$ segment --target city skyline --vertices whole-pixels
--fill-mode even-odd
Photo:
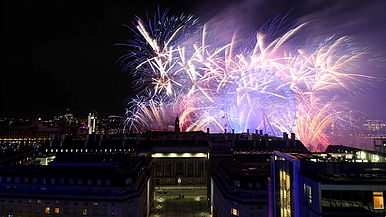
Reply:
[[[5,37],[3,45],[7,58],[1,63],[9,69],[9,73],[2,73],[1,104],[0,117],[29,117],[33,113],[38,117],[48,118],[63,112],[68,108],[77,116],[87,115],[94,108],[101,116],[124,115],[126,104],[135,95],[131,87],[131,81],[115,62],[124,52],[123,48],[113,47],[114,43],[129,39],[131,32],[120,25],[125,24],[131,25],[135,15],[144,16],[147,10],[151,15],[160,4],[162,10],[168,6],[172,13],[178,14],[182,13],[191,14],[203,20],[229,13],[229,7],[237,14],[237,9],[243,10],[251,2],[247,1],[237,5],[230,0],[221,5],[214,1],[205,4],[194,2],[185,5],[170,1],[159,3],[154,2],[114,5],[80,3],[76,4],[58,3],[40,4],[36,3],[2,3],[2,33]],[[286,3],[282,1],[268,2],[262,1],[255,4],[249,12],[240,17],[246,26],[257,28],[263,23],[279,14],[284,14],[293,9],[289,17],[298,23],[307,19],[314,19],[315,25],[311,26],[306,34],[332,34],[353,36],[356,43],[363,47],[370,47],[369,51],[377,54],[384,50],[386,44],[380,40],[384,32],[385,16],[382,12],[386,4],[373,1],[364,3],[360,1],[348,2],[339,2],[331,1],[310,4],[305,1],[293,1]],[[374,118],[386,119],[384,114],[377,107],[382,108],[382,95],[385,91],[379,81],[371,91],[360,92],[358,97],[350,99],[353,109],[359,110]],[[371,64],[363,69],[372,70],[371,74],[381,78],[384,69],[375,67],[383,63]],[[259,17],[251,17],[255,11],[260,11]],[[208,12],[208,7],[217,9]]]

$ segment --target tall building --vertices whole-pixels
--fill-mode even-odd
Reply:
[[[88,130],[89,134],[95,134],[97,131],[97,114],[94,110],[93,112],[90,112],[88,116],[88,123],[87,121]]]

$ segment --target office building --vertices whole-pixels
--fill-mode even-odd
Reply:
[[[311,216],[315,217],[324,216],[385,216],[384,199],[384,195],[386,191],[386,163],[383,157],[376,158],[371,151],[360,150],[353,150],[349,147],[339,146],[328,147],[326,153],[285,153],[278,151],[273,151],[272,164],[272,188],[271,192],[272,198],[272,204],[271,215],[277,217],[292,216],[296,217]]]

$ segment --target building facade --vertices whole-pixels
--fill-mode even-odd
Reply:
[[[57,216],[136,216],[140,217],[148,216],[153,202],[152,169],[152,159],[150,153],[133,153],[129,156],[102,154],[87,155],[74,153],[70,154],[57,155],[55,160],[48,165],[21,165],[1,168],[0,177],[0,216]]]
[[[272,210],[272,216],[278,217],[289,216],[299,217],[308,216],[318,217],[323,216],[385,216],[384,195],[386,191],[386,162],[372,162],[353,158],[352,154],[332,153],[291,154],[274,151],[272,162]]]

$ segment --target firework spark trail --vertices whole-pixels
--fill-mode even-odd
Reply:
[[[294,46],[290,42],[308,22],[292,27],[286,31],[279,29],[285,21],[281,18],[273,21],[271,26],[266,24],[263,29],[255,34],[254,44],[243,43],[243,38],[234,33],[226,44],[220,44],[213,38],[209,23],[201,26],[190,16],[184,16],[168,18],[159,14],[159,20],[154,20],[154,25],[144,23],[141,19],[137,20],[135,32],[136,39],[125,44],[117,44],[130,47],[128,53],[119,59],[124,66],[123,70],[132,70],[131,74],[137,79],[136,83],[140,89],[152,91],[142,91],[137,99],[132,100],[126,123],[130,129],[165,129],[178,114],[180,121],[181,129],[187,131],[211,128],[211,132],[221,132],[234,129],[241,131],[260,129],[277,136],[285,132],[295,132],[306,145],[320,143],[327,146],[329,138],[325,131],[332,123],[343,126],[347,122],[344,118],[349,109],[343,106],[337,99],[336,94],[343,91],[350,92],[355,86],[352,82],[361,82],[365,79],[373,79],[373,77],[356,73],[355,68],[365,52],[349,50],[351,38],[346,36],[336,39],[330,37],[312,46]],[[332,98],[327,97],[328,93],[334,93]],[[270,131],[266,130],[269,124]]]

